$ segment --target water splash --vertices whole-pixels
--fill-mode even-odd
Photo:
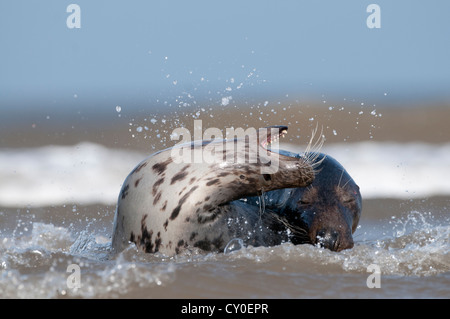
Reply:
[[[199,276],[205,280],[218,280],[224,271],[231,278],[248,274],[238,280],[252,286],[252,279],[247,277],[256,271],[285,280],[290,278],[327,275],[337,279],[344,275],[367,276],[367,267],[372,264],[379,265],[382,276],[392,276],[412,278],[428,277],[448,274],[450,270],[449,255],[450,224],[448,218],[441,219],[430,213],[413,211],[384,223],[389,232],[384,238],[356,241],[354,248],[337,253],[311,245],[295,245],[288,243],[272,247],[246,247],[241,239],[236,238],[229,242],[224,253],[206,253],[198,249],[185,250],[182,254],[171,257],[160,254],[146,254],[141,252],[132,244],[118,255],[110,255],[110,239],[95,230],[78,232],[70,228],[56,226],[49,223],[33,222],[29,230],[18,235],[0,231],[0,284],[2,296],[11,298],[122,297],[143,297],[141,293],[152,294],[163,289],[173,293],[175,287],[183,287],[186,276]],[[81,289],[70,289],[67,285],[67,266],[75,264],[81,268]]]
[[[230,241],[226,246],[224,250],[224,254],[227,254],[237,250],[239,250],[246,246],[243,240],[239,238],[235,238],[231,240]]]

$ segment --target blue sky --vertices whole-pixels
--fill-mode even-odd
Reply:
[[[425,1],[400,0],[392,1],[331,0],[313,1],[235,1],[166,1],[123,1],[1,0],[0,8],[0,106],[13,102],[17,104],[33,101],[62,101],[72,98],[143,101],[149,103],[165,100],[184,100],[209,98],[212,104],[228,96],[245,99],[249,97],[281,96],[318,98],[322,96],[383,98],[387,92],[390,97],[407,100],[417,96],[448,99],[450,83],[450,1],[439,0]],[[65,9],[72,3],[78,4],[81,9],[81,29],[69,29],[65,21],[69,15]],[[369,29],[365,21],[369,15],[365,9],[372,3],[378,4],[381,10],[381,29]]]

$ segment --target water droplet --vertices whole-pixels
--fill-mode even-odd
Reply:
[[[230,241],[226,246],[224,250],[224,252],[225,254],[234,251],[238,250],[244,247],[245,247],[244,241],[242,239],[238,238],[235,238],[231,240]]]
[[[227,96],[229,97],[223,97],[221,103],[222,106],[225,106],[229,104],[231,99],[232,99],[232,96]]]

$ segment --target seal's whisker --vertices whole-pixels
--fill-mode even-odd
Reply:
[[[312,130],[312,132],[310,140],[306,147],[305,152],[301,155],[304,157],[310,162],[313,167],[314,168],[318,167],[322,162],[325,158],[324,156],[320,161],[317,160],[321,154],[320,155],[320,150],[321,150],[325,141],[325,138],[323,134],[323,126],[321,129],[319,137],[316,140],[316,136],[318,132],[318,124],[316,124],[316,128]]]
[[[342,180],[343,175],[345,171],[342,167],[340,178],[338,183],[338,187],[340,187],[340,184]]]
[[[348,180],[342,187],[343,189],[351,180],[351,178],[349,179]]]
[[[363,235],[363,233],[358,233],[360,234],[353,235],[353,239],[355,239]]]
[[[263,189],[261,189],[261,195],[259,195],[259,214],[260,212],[259,216],[260,222],[262,219],[262,215],[264,215],[265,211],[265,198],[264,200],[265,194]]]
[[[299,237],[304,236],[302,237],[306,237],[307,235],[307,231],[301,227],[292,224],[288,222],[285,218],[278,215],[274,215],[274,218],[282,224],[287,228],[295,235]]]

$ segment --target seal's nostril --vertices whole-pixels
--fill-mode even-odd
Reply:
[[[326,235],[326,231],[323,229],[319,230],[317,233],[317,237],[320,238],[325,238]]]
[[[316,239],[316,244],[319,244],[320,246],[321,247],[329,249],[333,251],[338,251],[339,249],[339,234],[337,231],[333,230],[326,229],[322,229],[317,232]]]

